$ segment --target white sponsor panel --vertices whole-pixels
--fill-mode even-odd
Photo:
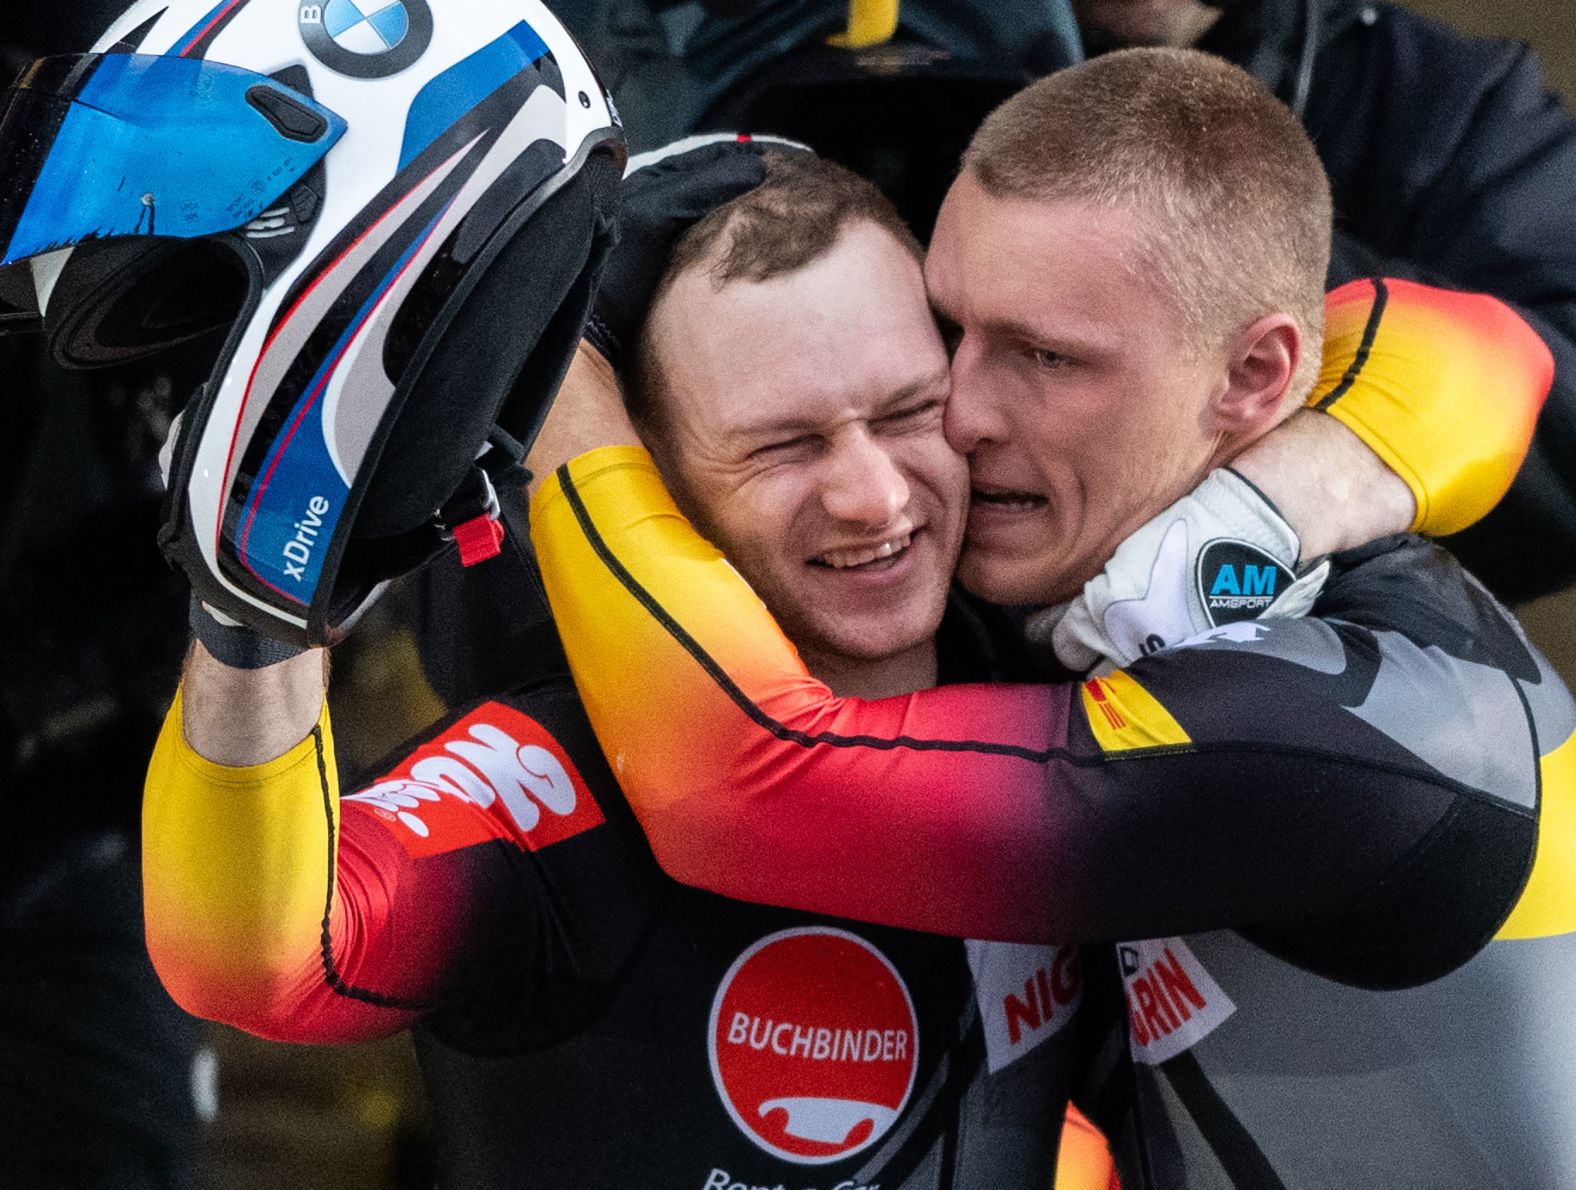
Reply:
[[[1166,938],[1119,944],[1117,949],[1129,1014],[1131,1051],[1135,1061],[1156,1065],[1192,1048],[1222,1024],[1235,1010],[1235,1005],[1181,938]]]
[[[998,1072],[1062,1031],[1072,1020],[1083,996],[1083,981],[1077,948],[969,940],[965,944],[981,1018],[990,1073]]]

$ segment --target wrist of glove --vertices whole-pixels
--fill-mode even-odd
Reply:
[[[1296,533],[1261,493],[1233,471],[1218,468],[1188,495],[1135,531],[1076,599],[1032,616],[1027,627],[1032,639],[1049,642],[1061,664],[1078,673],[1130,664],[1138,658],[1234,623],[1259,618],[1301,616],[1309,611],[1330,572],[1327,560],[1298,574],[1300,544]]]
[[[758,187],[767,175],[764,154],[771,152],[811,152],[808,147],[784,138],[718,133],[690,137],[630,159],[621,188],[620,233],[601,277],[584,336],[616,369],[622,370],[633,353],[655,290],[668,266],[675,245],[690,228],[714,210]]]
[[[193,594],[190,603],[188,620],[193,637],[220,663],[232,668],[254,670],[277,664],[305,652],[304,648],[266,636],[209,607]]]

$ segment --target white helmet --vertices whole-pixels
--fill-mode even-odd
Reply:
[[[576,343],[612,227],[624,143],[611,102],[567,30],[536,0],[330,0],[302,5],[250,0],[141,0],[116,21],[91,54],[41,59],[23,72],[0,110],[0,267],[0,299],[42,325],[62,363],[92,367],[159,350],[221,324],[231,329],[208,382],[186,407],[174,451],[162,544],[206,602],[273,635],[303,643],[331,642],[379,582],[429,556],[459,524],[487,514],[489,487],[473,460],[496,472],[515,463],[538,426]]]

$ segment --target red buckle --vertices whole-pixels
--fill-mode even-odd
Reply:
[[[458,547],[462,566],[469,567],[494,557],[500,554],[505,533],[504,528],[497,519],[484,514],[454,527],[453,536]]]

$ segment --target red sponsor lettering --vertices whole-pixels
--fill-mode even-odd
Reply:
[[[1183,938],[1145,940],[1118,946],[1118,956],[1125,984],[1133,1057],[1149,1065],[1161,1063],[1197,1045],[1237,1011],[1231,997],[1214,979]]]
[[[1130,1022],[1135,1040],[1145,1046],[1151,1039],[1169,1035],[1192,1016],[1193,1011],[1206,1009],[1208,1002],[1168,945],[1162,956],[1151,963],[1144,973],[1129,980],[1128,991]]]
[[[375,784],[343,799],[346,807],[363,806],[394,824],[395,835],[414,858],[437,854],[501,837],[532,851],[556,844],[605,822],[581,775],[557,741],[538,722],[508,706],[487,702],[419,748]]]
[[[1041,965],[1023,985],[1023,997],[1010,993],[1003,997],[1002,1005],[1011,1044],[1018,1045],[1025,1029],[1036,1031],[1052,1023],[1058,1006],[1064,1007],[1074,1002],[1081,988],[1081,972],[1076,947],[1063,947],[1058,950],[1049,968]]]
[[[1180,961],[1168,945],[1163,957],[1152,964],[1150,969],[1152,977],[1158,977],[1159,986],[1166,992],[1169,1002],[1173,1005],[1183,1022],[1191,1017],[1187,1002],[1200,1011],[1206,1007],[1206,1000],[1186,972]]]

